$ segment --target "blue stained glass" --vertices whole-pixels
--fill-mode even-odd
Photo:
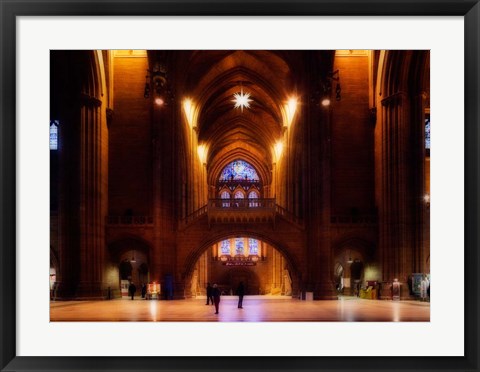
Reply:
[[[221,243],[221,253],[227,255],[231,254],[230,253],[230,240],[223,240]]]
[[[430,149],[430,119],[429,117],[425,119],[425,147],[426,149]]]
[[[234,198],[237,199],[244,199],[244,195],[243,192],[239,191],[238,191],[234,194]]]
[[[259,254],[258,253],[258,240],[254,239],[249,239],[249,250],[250,254],[255,255]]]
[[[223,170],[220,176],[220,180],[242,180],[247,179],[253,181],[259,181],[259,177],[255,169],[248,163],[244,161],[240,160],[236,160],[226,166]]]
[[[59,121],[57,120],[51,120],[50,123],[50,150],[58,150],[58,129]]]
[[[251,199],[257,199],[259,197],[258,193],[254,190],[248,194],[248,198]],[[249,202],[249,206],[252,207],[257,207],[259,206],[257,202]]]
[[[235,241],[235,254],[244,254],[244,239],[242,238],[236,238]]]

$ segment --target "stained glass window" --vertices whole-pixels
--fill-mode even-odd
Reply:
[[[234,198],[237,199],[244,199],[244,193],[241,191],[236,191],[234,195]]]
[[[51,120],[50,123],[50,150],[58,150],[58,129],[59,121],[57,120]]]
[[[240,255],[244,254],[244,239],[242,238],[236,238],[235,241],[235,254]]]
[[[249,239],[249,253],[252,255],[257,255],[258,253],[258,240],[254,239]]]
[[[258,199],[259,195],[255,190],[253,190],[248,194],[248,198],[251,199]],[[249,202],[249,206],[252,207],[258,207],[258,203],[256,202]]]
[[[430,118],[428,115],[427,118],[425,120],[425,149],[429,150],[430,148]]]
[[[230,198],[230,193],[227,191],[223,191],[220,196],[222,200],[223,199],[229,200]],[[230,207],[230,202],[222,202],[222,207]]]
[[[221,199],[230,199],[230,193],[227,191],[223,191],[221,194]]]
[[[221,243],[221,253],[225,255],[229,255],[230,253],[230,240],[223,240]]]
[[[226,166],[223,170],[220,176],[220,180],[245,180],[245,179],[253,181],[259,181],[259,177],[256,171],[253,166],[246,162],[241,160],[236,160]]]

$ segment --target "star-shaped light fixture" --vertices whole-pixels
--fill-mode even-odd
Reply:
[[[250,93],[245,93],[243,92],[243,88],[241,88],[241,92],[239,93],[235,93],[234,95],[234,99],[231,101],[235,103],[234,108],[240,108],[243,113],[243,107],[247,108],[250,108],[250,104],[253,100],[250,99]]]

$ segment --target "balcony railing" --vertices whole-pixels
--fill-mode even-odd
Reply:
[[[269,222],[274,221],[275,215],[275,201],[274,197],[269,199],[210,199],[207,206],[209,222],[221,222],[226,223],[237,222]]]
[[[267,209],[269,208],[275,210],[275,198],[261,199],[254,199],[210,199],[208,205],[208,211],[216,209],[223,210],[232,210],[236,211],[240,209],[249,210]]]

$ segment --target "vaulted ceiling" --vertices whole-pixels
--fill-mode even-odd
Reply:
[[[197,120],[198,142],[208,144],[207,164],[209,172],[218,173],[224,165],[233,160],[240,159],[246,160],[258,168],[259,174],[268,175],[270,166],[273,162],[273,145],[282,138],[284,122],[282,111],[284,106],[290,97],[298,95],[296,83],[293,77],[298,77],[300,71],[304,70],[300,56],[303,51],[279,51],[235,50],[205,51],[192,51],[150,52],[150,60],[154,59],[166,61],[169,71],[175,71],[173,79],[177,82],[176,96],[180,95],[192,98],[197,106],[198,116]],[[233,95],[242,91],[250,94],[250,108],[234,108]]]

